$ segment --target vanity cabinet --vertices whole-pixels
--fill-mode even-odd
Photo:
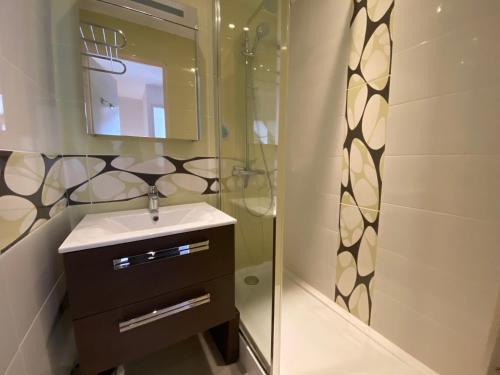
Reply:
[[[69,298],[80,362],[83,375],[93,375],[153,352],[203,331],[211,329],[216,343],[226,362],[236,361],[238,351],[238,315],[235,305],[234,276],[234,225],[223,226],[89,249],[63,253]]]

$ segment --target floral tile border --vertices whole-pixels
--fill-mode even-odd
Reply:
[[[391,20],[395,0],[353,0],[354,9],[351,25],[351,45],[348,68],[348,81],[346,107],[346,123],[342,170],[339,230],[341,240],[337,253],[335,289],[335,299],[338,304],[367,324],[370,324],[377,248],[380,201],[382,184],[383,158],[385,147],[385,135],[388,111],[392,49]]]
[[[166,197],[182,193],[205,195],[218,193],[217,159],[213,157],[195,157],[187,159],[178,159],[168,156],[160,156],[153,158],[143,159],[132,156],[104,155],[87,155],[86,159],[88,179],[68,189],[69,205],[121,201],[125,201],[147,195],[148,187],[153,185],[157,186],[161,197]]]
[[[219,186],[217,157],[194,157],[186,159],[163,156],[146,159],[134,156],[108,155],[48,155],[40,153],[10,151],[0,150],[0,254],[6,251],[24,237],[62,211],[69,205],[76,205],[129,200],[147,195],[148,186],[157,185],[161,197],[184,194],[189,197],[195,195],[208,195],[218,193]]]
[[[33,153],[6,151],[0,151],[0,249],[2,253],[21,239],[59,213],[67,206],[66,192],[61,179],[61,155],[47,155],[39,153]]]

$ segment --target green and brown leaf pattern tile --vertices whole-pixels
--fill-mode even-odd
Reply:
[[[175,158],[168,156],[160,156],[152,158],[143,158],[131,155],[92,155],[87,157],[88,171],[88,180],[77,186],[73,186],[69,192],[70,204],[81,204],[103,202],[124,201],[147,195],[148,187],[153,185],[157,186],[161,197],[166,197],[174,194],[193,195],[199,195],[216,194],[218,185],[217,168],[217,159],[213,157],[197,157],[186,159]]]
[[[29,233],[42,225],[52,217],[61,211],[61,207],[66,207],[65,192],[59,166],[62,157],[58,155],[47,155],[39,153],[0,151],[0,252],[3,252]]]
[[[348,65],[348,70],[346,110],[347,132],[344,143],[341,183],[341,199],[339,228],[341,241],[337,252],[335,299],[338,304],[366,323],[370,323],[373,284],[377,247],[377,239],[382,181],[383,158],[388,110],[392,46],[391,31],[391,18],[394,6],[394,0],[355,0],[351,28],[351,47]]]
[[[47,155],[40,153],[0,151],[0,252],[4,252],[28,234],[40,227],[70,205],[130,200],[147,194],[149,185],[156,185],[162,197],[181,195],[187,199],[202,195],[216,194],[219,189],[218,167],[217,159],[213,157],[175,158],[167,156],[160,156],[152,158],[143,158],[132,155]]]

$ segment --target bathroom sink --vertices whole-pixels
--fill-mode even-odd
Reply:
[[[86,215],[70,234],[59,248],[59,252],[63,253],[129,242],[198,230],[237,223],[235,219],[206,203],[195,203],[174,206],[160,207],[158,214],[158,220],[155,221],[147,209],[143,209]]]

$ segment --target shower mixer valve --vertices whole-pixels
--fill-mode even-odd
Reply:
[[[248,185],[248,183],[251,176],[261,175],[265,175],[267,173],[263,170],[257,169],[252,169],[248,167],[234,166],[232,172],[232,176],[238,176],[243,178],[245,189]]]

